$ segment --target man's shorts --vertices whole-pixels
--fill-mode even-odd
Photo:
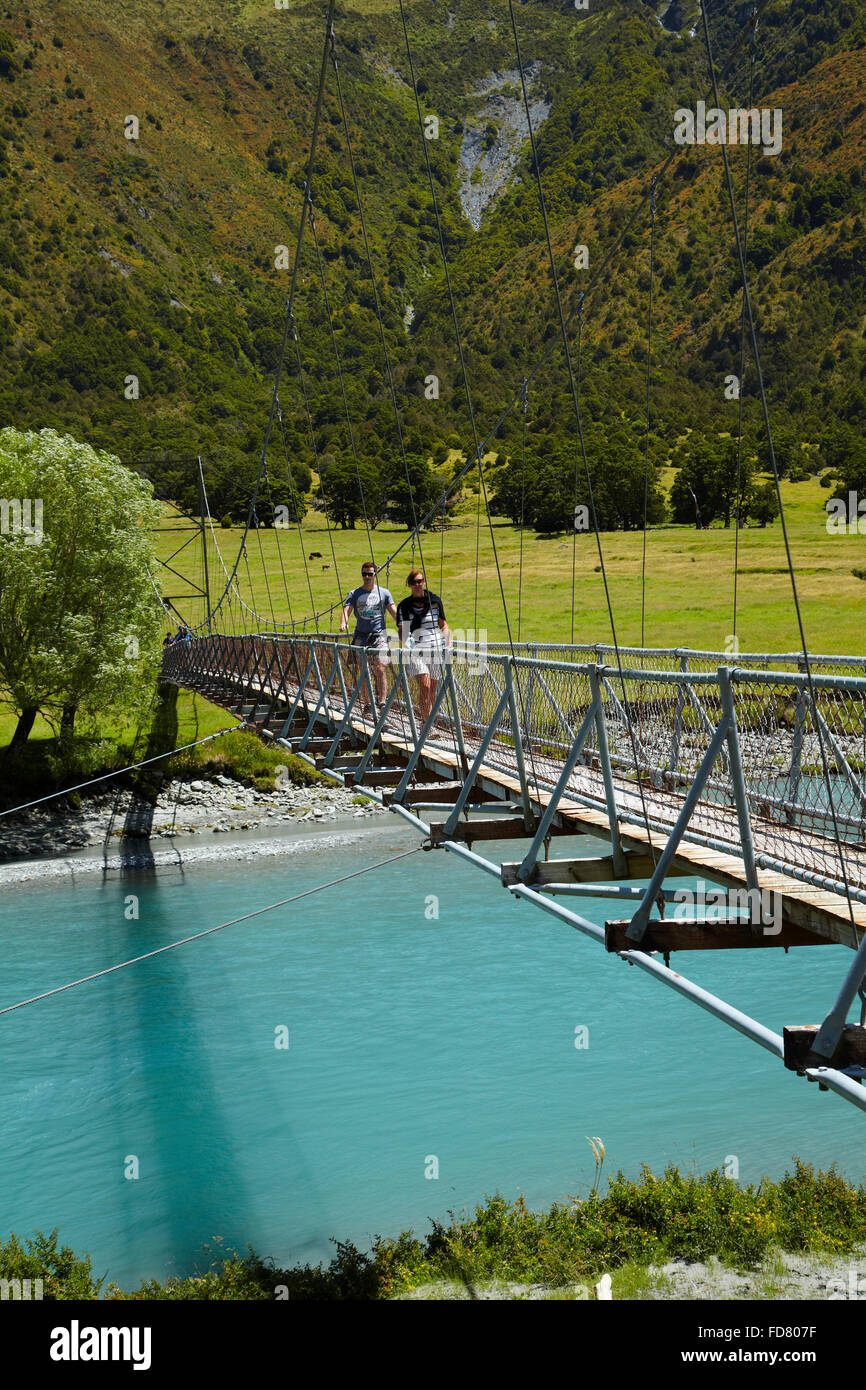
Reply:
[[[356,631],[351,639],[351,646],[357,648],[366,648],[371,659],[387,664],[389,657],[389,651],[386,631],[363,633]]]

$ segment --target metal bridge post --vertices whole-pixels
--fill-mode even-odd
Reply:
[[[309,644],[311,655],[303,676],[300,680],[297,693],[278,736],[279,739],[284,739],[299,706],[304,696],[307,681],[314,668],[314,654],[312,650],[312,643]]]
[[[807,692],[802,687],[798,689],[795,710],[795,724],[792,745],[792,754],[789,784],[789,799],[792,803],[796,803],[799,789],[807,703]],[[794,811],[793,807],[786,814],[786,818],[789,824],[794,821]]]
[[[242,637],[241,641],[250,645],[246,647],[242,668],[237,674],[241,692],[237,700],[237,712],[242,713],[243,707],[248,697],[252,679],[252,675],[247,679],[247,674],[250,663],[255,655],[255,645],[249,637]]]
[[[627,938],[639,945],[647,929],[650,912],[674,858],[679,844],[698,803],[701,793],[728,734],[728,715],[724,714],[711,741],[686,798],[679,816],[663,850],[641,903],[634,915],[626,933]]]
[[[601,692],[600,668],[596,666],[590,670],[590,684],[596,711],[596,730],[600,763],[603,776],[611,840],[613,866],[616,878],[628,878],[628,872],[626,859],[622,846],[613,778],[606,732],[606,725]]]
[[[676,774],[679,758],[679,750],[682,731],[683,716],[687,695],[686,684],[678,685],[677,702],[674,723],[669,770]],[[685,674],[688,670],[688,654],[684,652],[680,656],[680,670]]]
[[[440,706],[448,689],[448,681],[442,681],[439,685],[430,713],[416,741],[415,747],[402,778],[392,794],[392,802],[400,802],[408,787],[420,757],[423,746],[433,725]]]
[[[746,878],[747,888],[751,890],[758,888],[754,843],[752,831],[750,810],[742,763],[731,683],[731,674],[729,668],[721,667],[717,669],[722,708],[728,722],[727,743],[732,788],[736,806]]]
[[[446,837],[453,835],[459,822],[459,818],[471,792],[490,744],[494,737],[500,720],[509,701],[509,691],[506,689],[501,696],[483,737],[471,767],[466,774],[463,785],[452,810],[444,826],[443,833]]]
[[[327,708],[327,696],[334,678],[336,670],[336,662],[333,666],[326,682],[322,683],[317,661],[316,668],[321,688],[317,702],[304,733],[298,745],[298,751],[304,751],[311,736],[321,708],[324,709],[324,716],[329,732],[332,732],[332,720]]]
[[[445,681],[449,688],[451,703],[454,715],[455,736],[460,764],[463,777],[467,775],[469,767],[465,749],[462,722],[460,714],[457,690],[453,674],[453,666],[452,662],[445,662]]]
[[[819,1029],[812,1047],[811,1054],[826,1060],[832,1057],[839,1043],[848,1013],[866,977],[866,934],[860,943],[838,995],[830,1011]]]
[[[531,844],[517,872],[517,879],[524,884],[531,876],[534,869],[538,854],[551,826],[556,809],[566,789],[572,773],[594,724],[597,710],[597,700],[593,699],[576,737],[555,788],[544,811]]]
[[[830,746],[839,767],[843,773],[860,805],[861,817],[866,811],[866,790],[855,774],[845,755],[841,746],[824,718],[816,707],[814,711],[816,723]]]
[[[344,734],[348,728],[354,734],[351,724],[351,717],[361,689],[361,684],[359,680],[355,685],[350,696],[347,695],[344,713],[331,745],[328,750],[323,765],[327,767],[331,767]]]
[[[359,764],[357,768],[353,770],[350,780],[355,784],[360,783],[363,779],[377,743],[385,727],[391,707],[401,686],[399,679],[395,679],[380,713]],[[352,701],[354,702],[360,687],[360,681],[353,692]]]
[[[515,695],[515,665],[513,657],[509,656],[503,659],[503,674],[515,751],[516,762],[521,789],[524,828],[529,832],[533,830],[535,822],[526,774],[521,720]],[[527,737],[529,737],[529,727],[527,722]]]

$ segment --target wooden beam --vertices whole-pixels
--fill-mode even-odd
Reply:
[[[611,855],[604,857],[538,861],[528,882],[528,886],[547,883],[613,883],[618,881]],[[649,855],[633,851],[625,851],[629,879],[649,878],[653,870],[653,861]],[[518,882],[519,863],[504,863],[501,867],[502,883],[507,886]],[[561,827],[556,833],[572,834],[570,827]],[[676,876],[678,871],[673,869],[671,876]]]
[[[605,945],[608,952],[635,950],[668,954],[675,951],[737,949],[822,945],[831,945],[825,938],[783,921],[782,932],[775,934],[755,933],[749,922],[735,921],[684,921],[669,919],[651,920],[640,946],[626,938],[631,919],[607,921],[605,925]]]
[[[469,844],[476,840],[489,841],[508,839],[526,839],[531,837],[524,824],[522,814],[516,814],[507,819],[482,817],[476,820],[461,821],[451,835],[444,835],[444,822],[431,822],[431,841],[433,845],[439,845],[446,840],[465,842]]]
[[[372,787],[383,786],[397,786],[402,779],[405,772],[405,766],[383,767],[378,767],[366,769],[362,782]],[[421,768],[416,769],[417,782],[423,785],[428,781],[436,786],[440,780],[435,775]]]
[[[783,1028],[784,1064],[786,1068],[803,1073],[807,1059],[819,1030],[817,1025],[803,1026],[787,1026]],[[825,1064],[839,1070],[852,1065],[866,1066],[866,1028],[848,1023],[843,1030],[839,1044],[832,1058]]]
[[[337,755],[331,765],[333,770],[338,771],[351,770],[359,766],[363,757],[363,753],[345,751]],[[377,750],[373,755],[378,766],[391,766],[405,768],[405,761],[399,754],[388,752],[382,753]],[[324,765],[325,758],[324,754],[316,759],[317,767]],[[347,740],[346,749],[350,747]]]

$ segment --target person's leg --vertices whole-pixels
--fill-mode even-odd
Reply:
[[[419,712],[423,724],[429,717],[435,695],[435,683],[428,673],[419,677]]]
[[[386,672],[380,649],[376,649],[375,655],[371,655],[371,670],[374,680],[377,703],[380,711],[387,697],[387,683]]]

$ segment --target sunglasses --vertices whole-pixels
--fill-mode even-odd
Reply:
[[[414,586],[419,584],[423,584],[425,581],[423,577],[421,578],[412,580],[411,583]]]
[[[364,578],[371,577],[375,577],[375,571],[362,571],[362,577]]]

